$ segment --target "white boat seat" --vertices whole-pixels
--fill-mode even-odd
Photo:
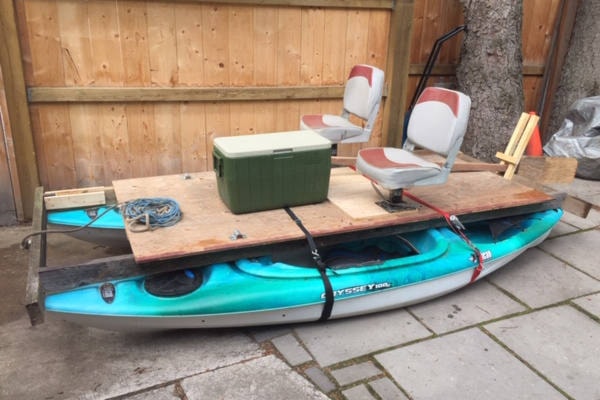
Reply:
[[[402,149],[386,147],[368,148],[359,150],[356,163],[357,170],[385,189],[392,191],[400,191],[404,188],[415,186],[441,184],[446,182],[463,140],[467,127],[471,102],[469,96],[457,91],[435,87],[428,87],[421,94],[410,116],[407,131],[407,139]],[[445,163],[441,166],[423,159],[412,152],[417,147],[426,149],[445,157]]]
[[[384,83],[384,71],[370,65],[360,64],[354,66],[350,72],[344,91],[343,108],[341,115],[323,114],[302,115],[299,126],[303,130],[313,130],[335,144],[340,143],[347,143],[368,142],[380,106]],[[350,115],[354,115],[365,122],[363,127],[350,122]]]
[[[395,189],[400,187],[412,185],[413,183],[439,174],[442,166],[425,160],[404,149],[392,148],[371,148],[361,153],[360,165],[360,171],[386,189]]]

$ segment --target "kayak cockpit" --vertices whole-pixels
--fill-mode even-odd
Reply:
[[[334,270],[336,274],[355,273],[358,268],[363,272],[371,269],[394,268],[427,262],[442,256],[448,248],[448,242],[435,228],[422,231],[407,233],[379,238],[371,238],[328,247],[319,250],[323,260],[329,269]],[[278,278],[288,278],[292,276],[296,278],[308,277],[314,277],[319,275],[309,252],[305,251],[301,254],[289,254],[276,257],[268,256],[250,259],[241,259],[235,262],[238,269],[247,274],[261,277]]]

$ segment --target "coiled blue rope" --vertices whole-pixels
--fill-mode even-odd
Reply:
[[[139,232],[147,230],[151,230],[157,227],[165,227],[172,226],[181,220],[182,214],[178,203],[174,200],[170,198],[142,198],[126,202],[122,211],[129,228],[135,232]],[[136,225],[140,224],[144,224],[142,228]]]

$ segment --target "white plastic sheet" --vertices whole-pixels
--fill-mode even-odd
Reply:
[[[600,96],[595,96],[581,99],[574,102],[571,106],[560,129],[555,133],[547,144],[543,148],[545,153],[550,156],[561,157],[570,157],[575,158],[579,161],[575,176],[586,179],[600,180]]]

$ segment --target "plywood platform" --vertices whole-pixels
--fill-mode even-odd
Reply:
[[[304,235],[283,209],[238,215],[232,214],[218,196],[214,172],[210,172],[120,180],[112,182],[118,202],[147,197],[171,197],[179,202],[184,217],[176,226],[139,233],[126,231],[137,263],[145,263],[210,253],[229,253],[234,260],[238,251],[255,246],[269,245],[304,239]],[[351,233],[372,232],[385,228],[402,226],[406,230],[421,228],[430,221],[441,225],[441,216],[436,212],[426,207],[390,214],[374,204],[379,198],[366,178],[349,168],[333,168],[331,177],[328,200],[319,204],[293,207],[293,211],[315,237],[335,239]],[[445,211],[467,218],[488,218],[507,210],[514,214],[529,212],[539,209],[550,208],[555,199],[547,194],[520,184],[506,180],[491,172],[452,173],[447,183],[443,185],[415,188],[409,192]],[[231,239],[236,231],[244,235],[242,239]]]

